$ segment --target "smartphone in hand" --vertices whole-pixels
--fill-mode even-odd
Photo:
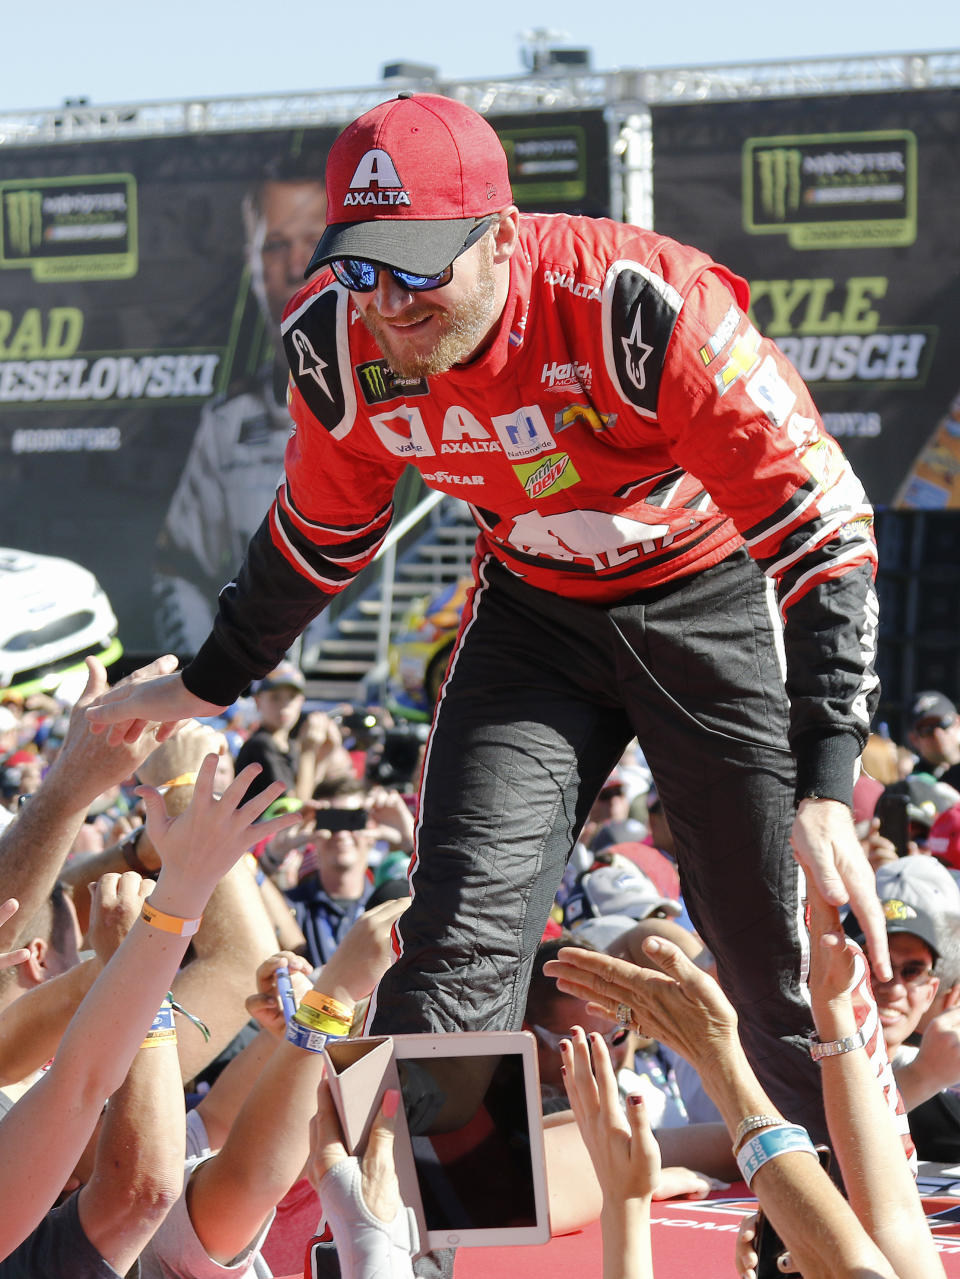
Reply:
[[[906,856],[909,838],[908,795],[886,792],[879,797],[875,810],[875,815],[880,821],[879,833],[893,844],[898,856]]]
[[[754,1247],[758,1257],[758,1263],[756,1269],[756,1279],[779,1279],[783,1276],[798,1276],[802,1273],[796,1268],[783,1269],[778,1263],[781,1256],[786,1250],[784,1243],[760,1208],[757,1213],[756,1231]],[[825,1171],[829,1172],[831,1153],[828,1147],[819,1144],[816,1150],[821,1166]]]

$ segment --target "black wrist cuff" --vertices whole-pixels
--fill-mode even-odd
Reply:
[[[794,746],[797,765],[796,798],[798,802],[804,798],[821,798],[837,800],[852,809],[856,765],[861,751],[859,739],[851,732],[840,732],[824,737],[806,737]]]

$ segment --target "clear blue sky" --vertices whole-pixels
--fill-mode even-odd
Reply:
[[[714,0],[692,0],[684,6],[625,0],[517,0],[513,3],[455,5],[446,0],[370,0],[366,3],[266,2],[262,0],[97,0],[85,5],[72,0],[49,0],[42,4],[8,3],[3,11],[0,110],[55,107],[66,97],[87,96],[92,102],[114,103],[371,86],[379,82],[382,63],[403,58],[437,65],[444,79],[478,79],[521,74],[520,32],[541,27],[568,34],[570,44],[591,47],[596,70],[911,51],[960,49],[956,0],[873,0],[869,6],[842,0],[811,0],[769,7],[720,5]]]

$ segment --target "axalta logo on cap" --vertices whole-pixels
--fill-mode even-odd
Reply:
[[[400,179],[393,161],[387,152],[379,148],[367,150],[361,159],[351,179],[343,201],[344,207],[367,205],[409,206],[411,202],[409,193]]]

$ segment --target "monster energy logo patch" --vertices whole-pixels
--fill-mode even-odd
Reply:
[[[745,229],[752,234],[784,234],[793,248],[870,247],[913,243],[916,236],[916,137],[904,129],[871,132],[804,135],[747,139],[743,153],[743,212]]]
[[[42,197],[39,191],[31,189],[6,191],[4,195],[4,241],[9,254],[24,258],[31,257],[40,248],[42,237]]]
[[[355,367],[358,382],[366,403],[370,405],[383,403],[394,399],[427,395],[429,391],[427,380],[403,378],[395,373],[383,359],[366,363]]]

